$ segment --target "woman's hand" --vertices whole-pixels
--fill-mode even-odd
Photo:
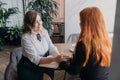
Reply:
[[[55,57],[55,61],[57,62],[68,61],[71,57],[63,55],[58,55],[56,56]]]

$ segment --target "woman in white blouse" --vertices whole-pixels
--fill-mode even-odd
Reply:
[[[57,49],[53,44],[51,41],[51,40],[48,34],[47,30],[44,29],[42,25],[42,21],[40,16],[39,13],[33,10],[27,12],[24,18],[24,23],[22,39],[21,38],[22,51],[23,55],[20,61],[17,66],[18,79],[21,80],[44,80],[43,77],[44,73],[48,75],[49,76],[51,80],[53,80],[54,74],[54,69],[50,68],[41,67],[38,65],[43,64],[48,64],[52,62],[58,62],[58,63],[67,59],[67,57],[63,56],[61,56]],[[48,57],[46,56],[51,55],[53,56]]]

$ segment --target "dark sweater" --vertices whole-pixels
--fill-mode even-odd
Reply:
[[[92,52],[93,54],[92,47],[91,49],[89,57],[89,59],[86,66],[84,67],[82,66],[85,60],[85,47],[83,43],[82,42],[82,41],[78,43],[76,49],[75,53],[76,52],[74,56],[73,55],[73,59],[72,59],[68,62],[62,62],[60,63],[60,67],[61,69],[65,69],[69,74],[76,75],[80,75],[80,78],[83,80],[108,80],[109,68],[110,67],[103,67],[98,64],[100,63],[95,63],[95,60],[92,56]]]

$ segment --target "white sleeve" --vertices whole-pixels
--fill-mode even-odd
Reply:
[[[32,62],[37,65],[38,65],[41,57],[38,55],[36,50],[31,40],[30,35],[24,35],[23,37],[22,35],[21,44],[23,48],[23,55],[26,57]]]
[[[47,31],[46,29],[45,31],[46,37],[49,47],[49,52],[52,53],[52,52],[57,50],[56,46],[53,44]]]

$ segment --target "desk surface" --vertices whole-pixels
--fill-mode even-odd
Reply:
[[[60,53],[65,55],[70,56],[72,55],[72,51],[71,53],[69,49],[73,46],[70,46],[73,44],[61,43],[57,43],[59,44],[54,44],[57,48]]]

